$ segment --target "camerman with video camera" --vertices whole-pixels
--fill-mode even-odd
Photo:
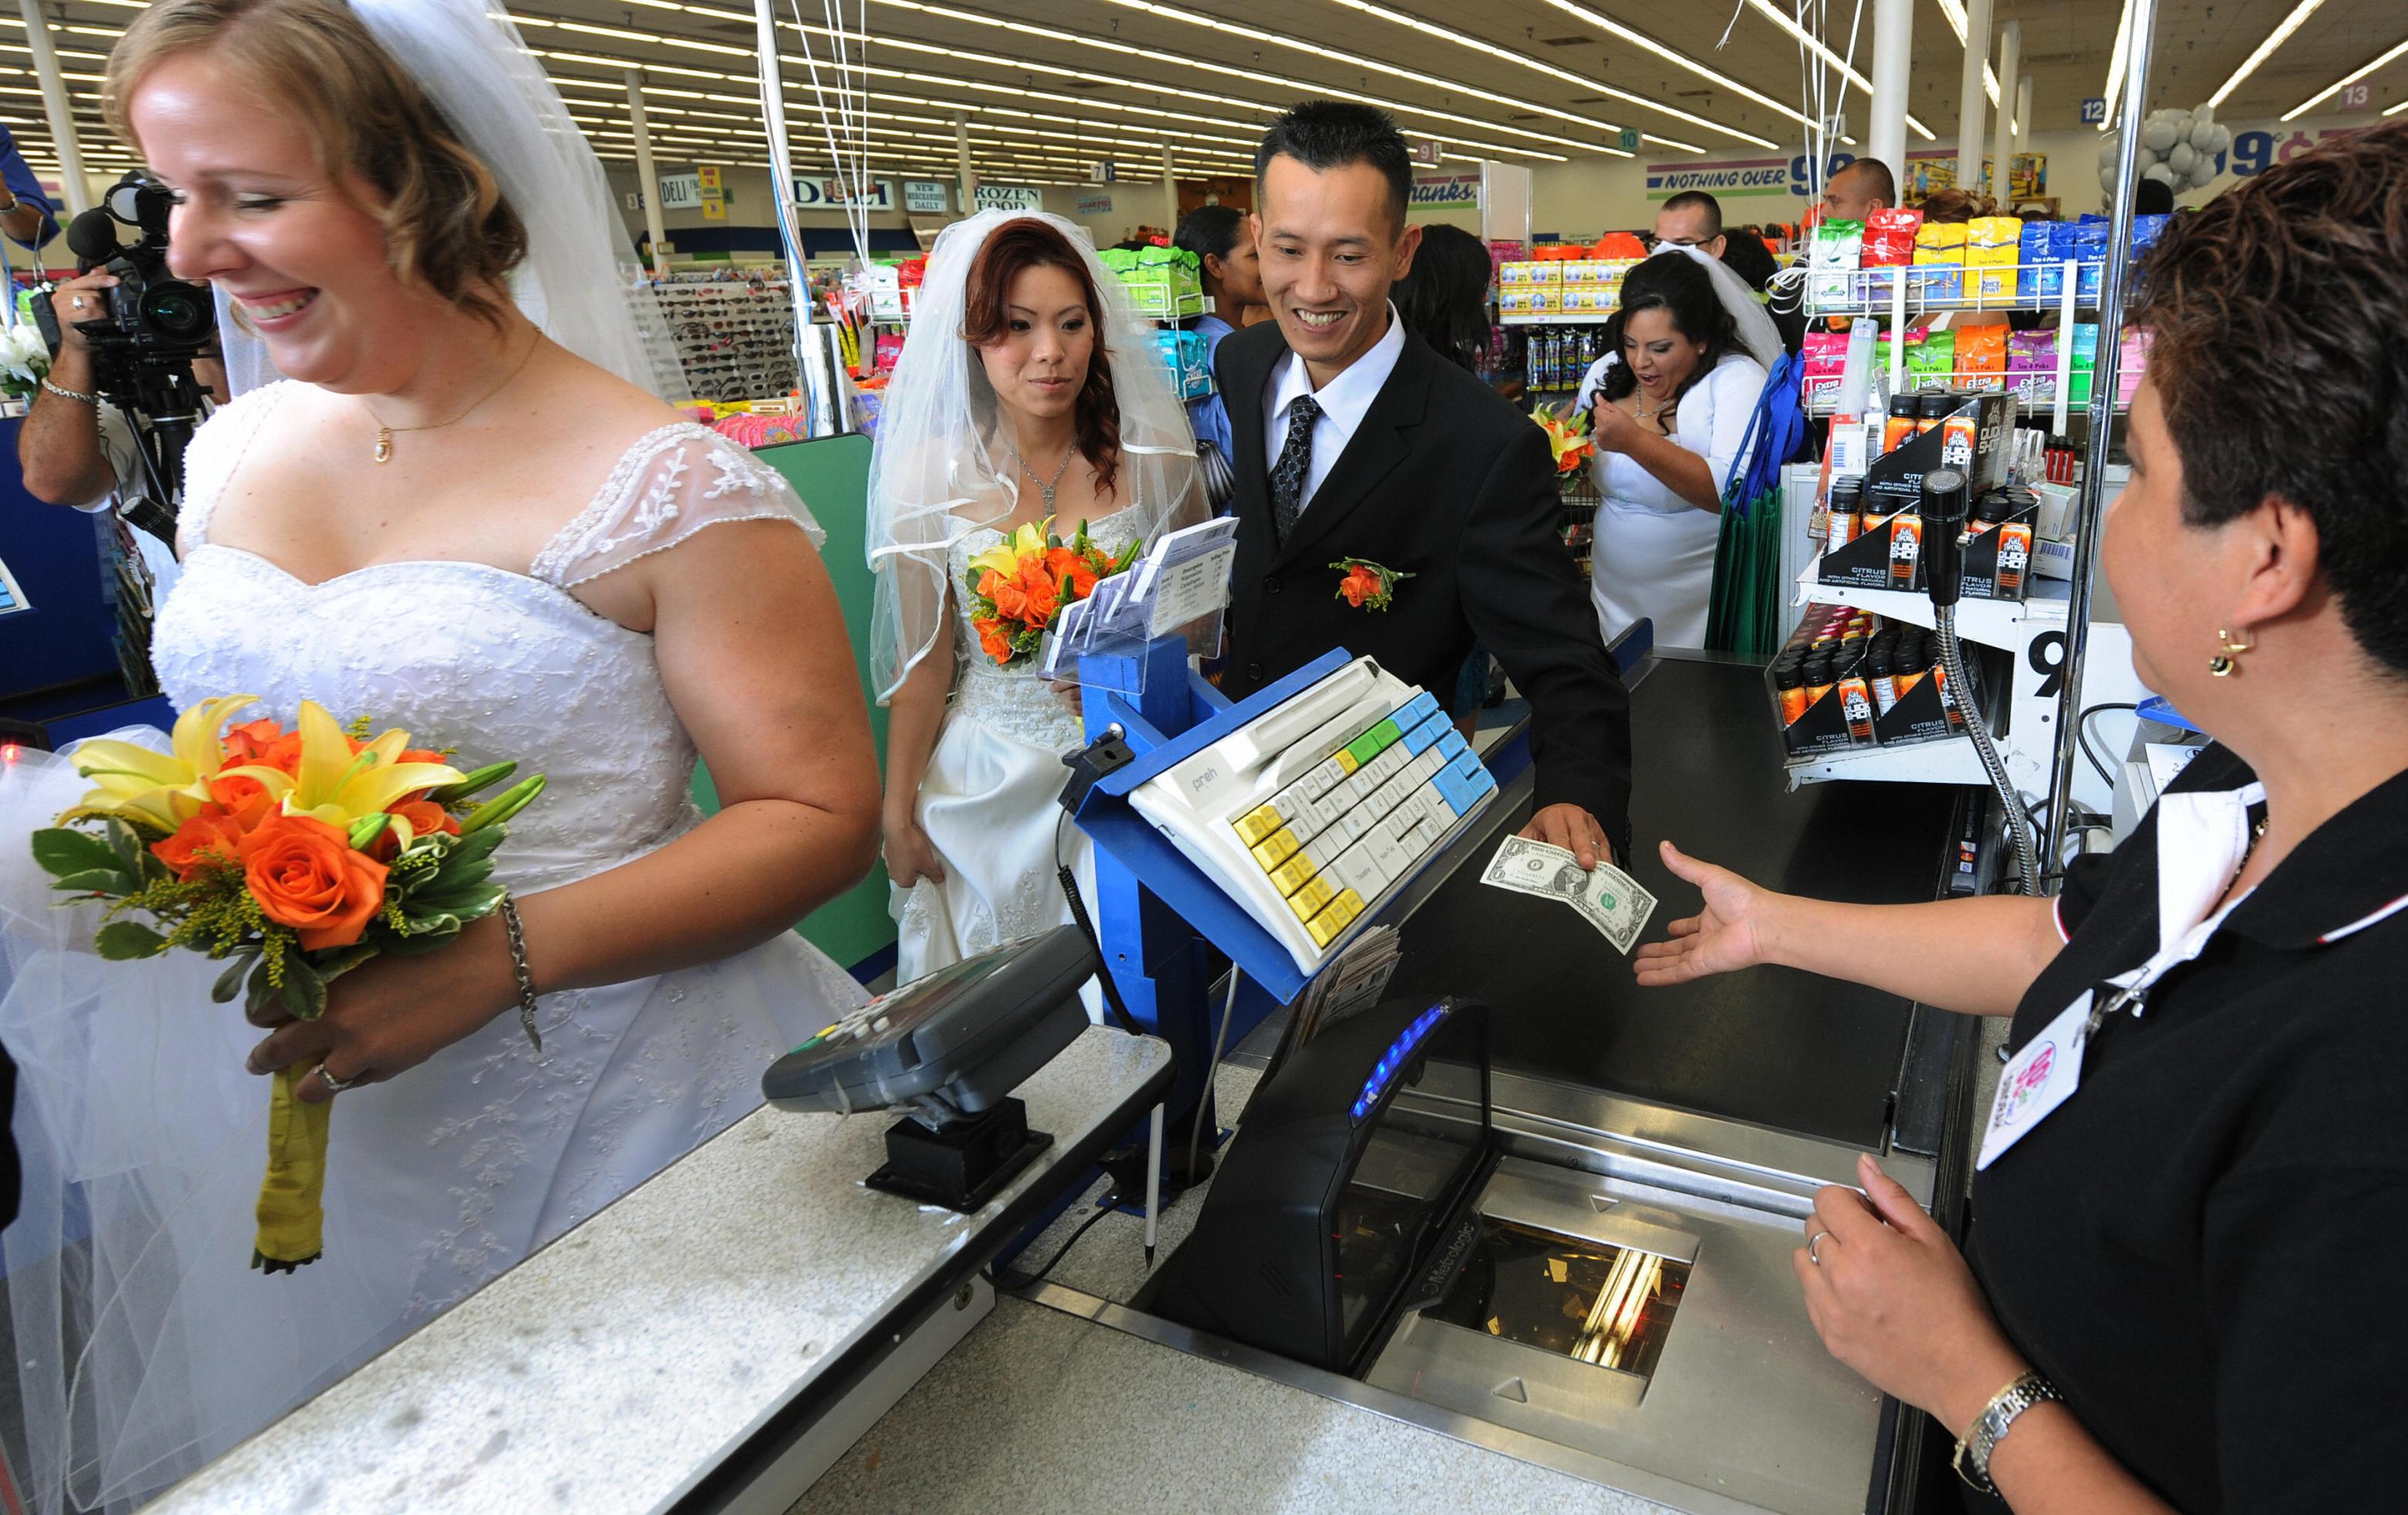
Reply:
[[[60,283],[49,297],[62,338],[49,373],[19,435],[19,458],[27,493],[49,503],[94,511],[113,502],[117,490],[141,482],[135,433],[122,412],[95,393],[94,365],[88,339],[75,323],[101,315],[108,290],[120,280],[104,267]],[[223,373],[210,357],[194,359],[194,377],[212,403],[224,403]]]

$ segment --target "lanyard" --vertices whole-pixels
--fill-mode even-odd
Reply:
[[[2229,915],[2249,895],[2247,891],[2209,912],[2245,865],[2256,839],[2248,810],[2264,800],[2263,785],[2254,783],[2233,791],[2180,793],[2160,796],[2157,822],[2159,948],[2142,966],[2106,980],[2116,988],[2112,995],[2093,995],[2085,1037],[2095,1036],[2109,1017],[2128,1008],[2136,1019],[2144,1012],[2150,989],[2174,968],[2197,959]]]

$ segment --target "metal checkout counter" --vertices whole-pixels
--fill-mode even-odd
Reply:
[[[938,1104],[939,1126],[988,1131],[1015,1101],[984,1187],[949,1207],[881,1191],[907,1165],[892,1116],[759,1110],[179,1486],[157,1510],[652,1510],[1464,1508],[1830,1512],[1915,1510],[1922,1424],[1828,1358],[1807,1322],[1787,1262],[1815,1187],[1847,1179],[1865,1149],[1953,1223],[1975,1037],[1947,1018],[1865,992],[1770,969],[1641,993],[1624,957],[1549,902],[1483,886],[1479,867],[1528,812],[1526,746],[1515,736],[1489,752],[1500,786],[1376,913],[1400,928],[1400,957],[1383,999],[1325,1029],[1263,1081],[1209,1186],[1179,1198],[1153,1274],[1110,1299],[1053,1278],[999,1299],[988,1267],[1087,1182],[1108,1147],[1139,1140],[1172,1086],[1172,1048],[1154,1036],[1062,1023],[1058,936],[1011,1032],[1049,1039],[1032,1072],[1024,1048],[925,1036],[959,983],[823,1039],[790,1103],[832,1110]],[[1632,662],[1640,879],[1662,897],[1655,930],[1696,903],[1653,859],[1660,836],[1783,888],[1873,902],[1932,897],[1953,867],[1965,797],[1956,791],[1827,786],[1786,794],[1756,665],[1669,650]],[[1076,1260],[1136,1262],[1135,1224],[1111,1216]],[[936,1078],[924,1065],[966,1048],[986,1075]],[[1335,1229],[1353,1278],[1334,1278],[1320,1239]]]

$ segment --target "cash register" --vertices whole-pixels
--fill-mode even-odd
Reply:
[[[886,1133],[887,1163],[865,1179],[870,1188],[966,1212],[980,1208],[1052,1142],[1049,1134],[1029,1131],[1024,1105],[1010,1093],[1079,1037],[1089,1024],[1078,992],[1101,965],[1097,951],[1079,927],[1068,924],[957,962],[867,1002],[774,1063],[762,1077],[767,1102],[781,1109],[844,1113],[897,1108],[909,1113]]]

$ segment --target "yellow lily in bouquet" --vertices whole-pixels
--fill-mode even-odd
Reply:
[[[395,729],[361,741],[313,701],[301,703],[294,731],[260,720],[222,732],[227,717],[257,697],[236,695],[204,701],[178,719],[167,754],[117,740],[86,741],[72,759],[96,788],[32,841],[36,860],[73,900],[103,900],[108,920],[93,935],[103,959],[132,960],[183,947],[229,963],[211,993],[222,1003],[242,993],[254,1012],[272,1002],[296,1019],[316,1019],[334,979],[379,953],[437,950],[503,903],[492,859],[508,820],[543,790],[538,775],[478,806],[467,800],[515,771],[507,761],[465,774]],[[273,1076],[268,1165],[258,1203],[254,1266],[287,1272],[322,1252],[323,1180],[331,1104],[304,1105],[295,1091],[311,1068],[293,1065]],[[135,910],[150,917],[150,926],[123,917]]]

